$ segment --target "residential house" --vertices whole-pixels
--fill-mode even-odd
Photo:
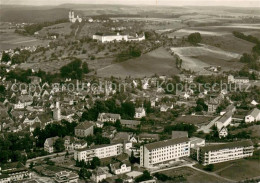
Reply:
[[[56,173],[54,178],[55,182],[60,183],[71,183],[76,182],[74,183],[78,182],[79,176],[79,175],[70,171],[63,171]]]
[[[103,128],[102,132],[102,136],[110,139],[114,138],[115,135],[117,131],[115,127],[111,126],[107,126]]]
[[[145,142],[151,142],[158,141],[159,140],[159,136],[160,135],[156,134],[142,133],[140,134],[139,134],[137,138],[138,138],[138,142],[140,143]]]
[[[144,108],[142,107],[138,107],[140,108],[136,108],[135,111],[135,116],[134,117],[139,119],[146,116],[146,112]]]
[[[247,116],[245,116],[245,122],[248,123],[260,121],[260,110],[256,108],[255,108],[249,112]]]
[[[83,140],[80,140],[74,137],[70,136],[65,136],[64,138],[64,142],[65,150],[70,150],[81,149],[87,147],[87,142]]]
[[[105,113],[99,113],[97,120],[100,122],[110,122],[115,123],[117,120],[121,120],[121,118],[120,114]]]
[[[208,112],[211,113],[215,113],[217,108],[221,103],[224,98],[225,98],[223,94],[220,93],[219,95],[215,96],[210,96],[209,100],[205,103],[208,105]]]
[[[98,183],[107,178],[107,176],[105,172],[106,171],[103,171],[99,166],[97,169],[92,172],[91,180],[97,183]]]
[[[166,112],[170,109],[173,109],[173,104],[169,105],[170,104],[162,104],[160,108],[161,113],[162,112]]]
[[[250,103],[255,106],[259,104],[259,103],[254,100]]]
[[[48,138],[45,140],[44,147],[44,151],[48,152],[49,153],[53,153],[55,149],[54,146],[54,145],[56,141],[59,137],[57,136],[55,137]]]
[[[27,106],[31,105],[33,102],[33,97],[29,95],[23,95],[19,97],[18,96],[18,101],[15,105],[14,103],[14,109],[22,109],[26,107]]]
[[[131,171],[131,164],[127,161],[123,161],[125,162],[118,162],[111,164],[110,163],[111,171],[116,175],[127,173]]]
[[[82,122],[78,124],[75,128],[75,136],[80,137],[86,137],[90,135],[93,135],[94,125],[92,122]]]
[[[138,128],[139,124],[140,126],[140,121],[134,120],[122,120],[124,119],[120,120],[120,122],[122,126],[135,129]]]
[[[224,126],[222,122],[216,122],[216,124],[215,124],[217,128],[219,136],[219,138],[226,137],[228,134],[228,130],[226,126]]]

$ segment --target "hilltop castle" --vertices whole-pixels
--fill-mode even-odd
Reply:
[[[75,23],[77,21],[81,23],[82,22],[82,18],[80,18],[77,14],[77,17],[74,16],[74,11],[69,11],[69,21],[73,23]]]

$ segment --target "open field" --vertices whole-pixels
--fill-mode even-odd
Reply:
[[[130,76],[136,78],[136,77],[140,77],[151,76],[155,74],[162,75],[170,75],[177,74],[180,72],[179,71],[176,67],[175,61],[173,57],[163,48],[159,48],[140,57],[135,59],[133,59],[120,63],[116,63],[97,70],[97,75],[101,77],[109,77],[113,75],[115,77],[122,77],[122,78]]]
[[[214,120],[214,117],[206,116],[192,116],[188,115],[186,116],[181,116],[177,118],[176,119],[173,123],[173,124],[182,122],[185,123],[191,124],[198,125],[206,123],[209,123],[213,118]]]
[[[260,170],[259,172],[260,164],[260,159],[241,159],[237,160],[231,161],[215,164],[214,163],[214,168],[213,172],[221,176],[232,180],[239,181],[256,177],[259,177],[260,175]],[[201,165],[196,165],[197,168],[203,169],[203,166]]]
[[[60,35],[68,35],[70,34],[72,29],[71,30],[71,25],[73,25],[69,22],[67,23],[62,23],[46,27],[43,28],[43,29],[39,31],[39,35],[41,36],[43,35],[47,35],[47,33],[56,33]]]
[[[218,48],[229,52],[238,53],[236,54],[250,53],[252,48],[254,45],[254,44],[244,40],[237,38],[232,35],[227,35],[225,36],[220,36],[222,37],[214,36],[203,36],[202,43],[205,44],[217,47]]]
[[[61,61],[56,60],[52,61],[39,62],[27,63],[22,63],[19,67],[26,70],[27,69],[29,69],[33,68],[36,72],[37,71],[40,69],[43,71],[53,73],[58,72],[61,67],[69,63],[70,62],[72,61],[68,60],[65,60]]]
[[[259,177],[260,175],[260,161],[254,160],[250,160],[240,159],[242,160],[233,161],[235,162],[231,165],[233,166],[228,166],[233,162],[227,162],[226,164],[228,167],[216,173],[219,175],[233,180],[239,181],[252,178],[255,177]]]
[[[180,175],[183,175],[185,179],[187,180],[183,182],[192,183],[207,183],[211,182],[218,183],[223,183],[223,180],[213,176],[203,173],[188,167],[184,167],[186,168],[180,168],[164,171],[159,173],[162,173],[168,176],[172,177]]]
[[[237,31],[245,33],[255,31],[255,32],[260,30],[260,24],[223,24],[225,25],[213,26],[201,26],[191,27],[180,29],[172,33],[168,34],[169,37],[175,37],[173,36],[180,37],[187,36],[192,33],[197,32],[198,32],[203,36],[218,36],[216,37],[223,36],[232,35],[233,30],[234,31]]]
[[[7,31],[2,31],[0,34],[0,50],[13,49],[18,47],[33,46],[47,46],[49,42],[50,41],[44,40],[42,40],[32,37],[23,36],[18,34],[14,33],[14,30],[5,30]]]
[[[202,69],[202,68],[207,67],[212,65],[217,66],[221,66],[223,70],[230,69],[230,66],[235,65],[240,65],[242,66],[238,61],[241,55],[236,53],[225,51],[216,47],[202,44],[200,47],[172,47],[171,50],[180,57],[183,61],[182,68],[186,69],[190,69],[196,72],[200,72],[201,74],[206,73],[208,72]],[[239,67],[235,67],[238,68],[239,70]]]

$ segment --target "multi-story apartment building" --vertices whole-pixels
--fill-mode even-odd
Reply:
[[[152,167],[157,164],[173,160],[177,160],[182,157],[185,157],[190,155],[190,143],[188,138],[186,137],[180,137],[182,138],[178,138],[167,140],[161,141],[143,145],[140,149],[140,165],[143,167],[147,168]]]
[[[254,148],[251,140],[246,140],[242,141],[234,142],[229,143],[212,145],[201,147],[199,151],[199,162],[204,165],[212,164],[239,159],[246,157],[252,156]]]
[[[74,152],[74,159],[79,161],[83,160],[86,162],[92,160],[93,157],[97,157],[101,159],[104,158],[115,156],[119,155],[119,154],[123,153],[123,146],[125,146],[121,143],[113,143],[115,144],[111,144],[97,145],[90,148],[76,149]]]

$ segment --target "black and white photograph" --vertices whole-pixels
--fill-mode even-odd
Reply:
[[[260,183],[260,0],[0,0],[0,183]]]

